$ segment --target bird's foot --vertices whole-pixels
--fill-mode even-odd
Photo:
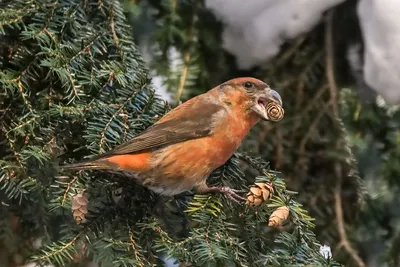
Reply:
[[[246,201],[246,198],[243,197],[237,194],[238,193],[243,191],[239,190],[233,189],[227,186],[222,186],[224,187],[217,187],[220,189],[218,190],[221,194],[222,193],[229,199],[235,202],[236,203],[240,203],[240,201]]]
[[[227,186],[218,187],[216,186],[210,186],[203,184],[198,186],[197,186],[195,190],[196,192],[201,194],[204,193],[216,192],[224,194],[227,198],[235,202],[236,203],[240,203],[240,201],[246,201],[246,198],[243,197],[237,194],[238,193],[243,191],[239,190],[233,189]]]

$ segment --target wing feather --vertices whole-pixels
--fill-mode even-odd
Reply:
[[[183,142],[192,139],[204,137],[210,135],[213,130],[215,116],[221,116],[221,111],[225,111],[224,107],[206,98],[204,94],[195,98],[193,98],[172,110],[168,113],[155,124],[144,131],[140,134],[129,141],[117,147],[110,151],[100,155],[97,157],[100,158],[109,157],[114,155],[129,154],[151,150],[176,143]]]

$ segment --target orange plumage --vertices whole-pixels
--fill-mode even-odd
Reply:
[[[243,200],[242,196],[237,195],[235,190],[225,187],[211,187],[205,184],[207,177],[217,168],[224,164],[239,147],[243,139],[253,126],[261,119],[270,120],[265,108],[268,103],[273,102],[282,107],[281,97],[265,83],[255,78],[244,77],[230,80],[212,89],[206,93],[193,98],[173,109],[152,126],[128,142],[117,147],[88,161],[64,166],[64,168],[81,170],[88,169],[96,169],[108,171],[121,171],[129,173],[143,185],[158,193],[165,195],[175,195],[188,190],[194,189],[198,193],[215,192],[221,192],[234,201]]]

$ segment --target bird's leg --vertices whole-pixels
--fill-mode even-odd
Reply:
[[[240,201],[246,201],[246,198],[243,197],[237,194],[238,193],[243,191],[239,190],[233,189],[227,186],[218,187],[216,186],[209,186],[205,184],[201,184],[196,187],[195,188],[195,192],[200,194],[207,193],[217,192],[218,193],[222,193],[229,199],[237,203],[240,203]]]

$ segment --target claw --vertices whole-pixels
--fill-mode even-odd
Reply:
[[[237,194],[238,193],[244,193],[244,191],[230,188],[231,187],[225,186],[220,187],[212,186],[208,186],[205,184],[196,187],[195,189],[197,193],[203,193],[216,192],[224,194],[227,198],[239,204],[241,200],[242,201],[246,201],[247,199]]]
[[[237,193],[244,193],[248,191],[235,189],[230,189],[234,192]]]
[[[246,198],[243,197],[237,194],[237,192],[243,192],[240,190],[232,189],[232,188],[225,186],[224,187],[220,187],[219,190],[222,193],[229,199],[239,204],[241,199],[241,201],[246,201]]]

